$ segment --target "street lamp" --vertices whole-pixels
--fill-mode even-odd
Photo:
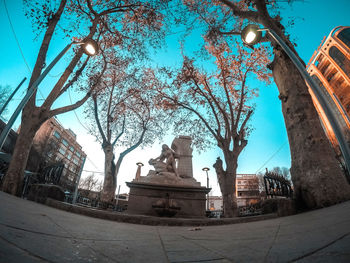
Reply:
[[[98,46],[97,42],[92,39],[86,39],[82,42],[73,42],[67,45],[56,57],[49,65],[44,71],[34,82],[28,89],[26,94],[18,106],[5,127],[4,128],[0,136],[0,150],[1,150],[9,132],[19,114],[34,93],[39,85],[45,77],[53,67],[63,56],[71,47],[73,45],[82,45],[84,53],[90,56],[96,55],[98,51]]]
[[[136,165],[138,166],[135,178],[136,181],[138,181],[141,175],[141,167],[145,165],[141,162],[137,162]]]
[[[207,188],[209,188],[209,182],[208,171],[211,170],[207,167],[205,167],[201,169],[206,172],[207,180]],[[209,211],[209,193],[208,191],[207,198],[207,211]]]
[[[323,110],[333,130],[339,144],[344,160],[346,166],[348,171],[350,171],[350,150],[341,128],[341,126],[335,116],[335,115],[328,104],[326,98],[323,94],[319,86],[312,78],[308,73],[303,65],[292,50],[288,46],[272,29],[262,28],[261,30],[257,25],[249,24],[242,30],[241,35],[242,41],[246,44],[250,46],[254,45],[260,41],[262,36],[262,31],[265,31],[279,44],[289,57],[296,67],[315,95]],[[350,178],[347,178],[349,182]]]

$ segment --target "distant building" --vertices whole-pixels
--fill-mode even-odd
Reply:
[[[254,174],[237,174],[236,177],[236,189],[237,205],[238,207],[243,206],[247,206],[253,204],[254,204],[260,201],[259,182],[259,181],[258,177]]]
[[[12,155],[14,150],[18,135],[18,133],[11,129],[7,137],[1,150],[1,152]],[[26,170],[32,172],[38,172],[38,163],[40,159],[40,153],[33,148],[31,148],[26,167]],[[5,162],[2,160],[0,160],[0,174],[4,174],[7,170],[9,163]],[[2,132],[6,125],[6,123],[2,120],[0,120],[0,133]]]
[[[66,190],[73,192],[76,184],[78,175],[83,168],[84,161],[87,155],[82,151],[82,147],[76,142],[76,135],[71,129],[66,129],[60,124],[56,118],[51,118],[42,125],[34,137],[33,146],[38,151],[47,156],[46,163],[49,164],[63,163],[65,167],[61,176],[60,182],[59,184]]]
[[[339,26],[333,29],[327,38],[325,37],[318,48],[314,53],[307,66],[307,70],[311,76],[319,85],[323,94],[324,94],[327,99],[328,103],[335,114],[340,124],[346,139],[350,145],[350,59],[350,27]],[[333,131],[313,92],[309,89],[311,95],[316,109],[322,122],[323,126],[330,141],[338,154],[340,156],[340,150]]]
[[[223,209],[223,200],[222,196],[209,196],[209,207],[210,211],[222,211]]]

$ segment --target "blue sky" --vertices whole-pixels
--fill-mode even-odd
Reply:
[[[259,97],[256,101],[257,107],[251,123],[254,129],[249,139],[248,145],[242,153],[239,159],[238,173],[254,173],[260,169],[271,168],[275,166],[281,166],[290,167],[290,157],[288,141],[281,109],[277,88],[274,84],[267,87],[258,82],[254,82],[259,88]],[[283,4],[282,17],[296,17],[294,26],[287,30],[297,44],[296,48],[301,58],[307,63],[323,38],[336,26],[350,24],[348,13],[350,9],[350,1],[346,0],[329,1],[325,0],[317,1],[308,0],[304,1],[297,1],[291,5]],[[24,77],[30,78],[29,72],[16,42],[7,17],[3,0],[0,4],[1,43],[0,85],[9,85],[14,89]],[[25,17],[21,0],[6,0],[7,6],[14,30],[26,61],[31,69],[33,68],[39,48],[41,36],[36,40],[29,21]],[[65,128],[71,128],[78,136],[78,142],[83,146],[83,150],[89,155],[84,170],[103,172],[103,153],[101,148],[80,124],[73,112],[58,116],[58,118]],[[136,162],[141,161],[146,164],[151,157],[158,156],[163,142],[170,145],[174,136],[169,134],[162,142],[156,142],[153,147],[142,150],[140,149],[127,156],[122,165],[118,182],[121,186],[121,192],[129,191],[124,182],[132,180],[136,172]],[[205,184],[205,174],[201,169],[205,166],[209,166],[210,183],[213,188],[213,194],[220,195],[212,165],[221,152],[217,149],[211,149],[199,155],[195,152],[193,158],[195,178]],[[153,61],[158,64],[178,65],[180,54],[177,35],[170,35],[167,39],[167,48],[159,51]],[[68,53],[53,70],[40,86],[40,91],[45,98],[47,92],[69,61]],[[68,44],[68,40],[55,36],[48,53],[47,64]],[[13,111],[28,84],[28,79],[16,96],[9,108],[9,114]],[[82,113],[83,107],[75,111],[82,123],[86,122]],[[196,49],[198,42],[191,36],[191,43]],[[144,176],[150,167],[146,165],[141,172]],[[71,94],[73,100],[82,96],[73,92]],[[59,103],[69,100],[69,96],[65,95]],[[15,126],[19,125],[18,120]]]

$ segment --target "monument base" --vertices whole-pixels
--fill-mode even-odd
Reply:
[[[132,181],[134,182],[126,182],[127,186],[130,188],[127,213],[132,214],[138,214],[154,216],[158,216],[191,217],[205,217],[206,194],[210,191],[210,188],[202,187],[198,186],[172,185],[158,184]]]

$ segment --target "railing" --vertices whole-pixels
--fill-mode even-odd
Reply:
[[[243,206],[239,207],[239,216],[253,216],[262,214],[262,210],[260,205],[259,203],[257,204],[250,205],[246,206]]]
[[[266,172],[265,176],[264,177],[264,181],[266,193],[266,195],[272,197],[281,196],[285,197],[292,198],[293,194],[293,190],[292,189],[291,184],[288,180],[281,176],[275,173],[271,172]]]

